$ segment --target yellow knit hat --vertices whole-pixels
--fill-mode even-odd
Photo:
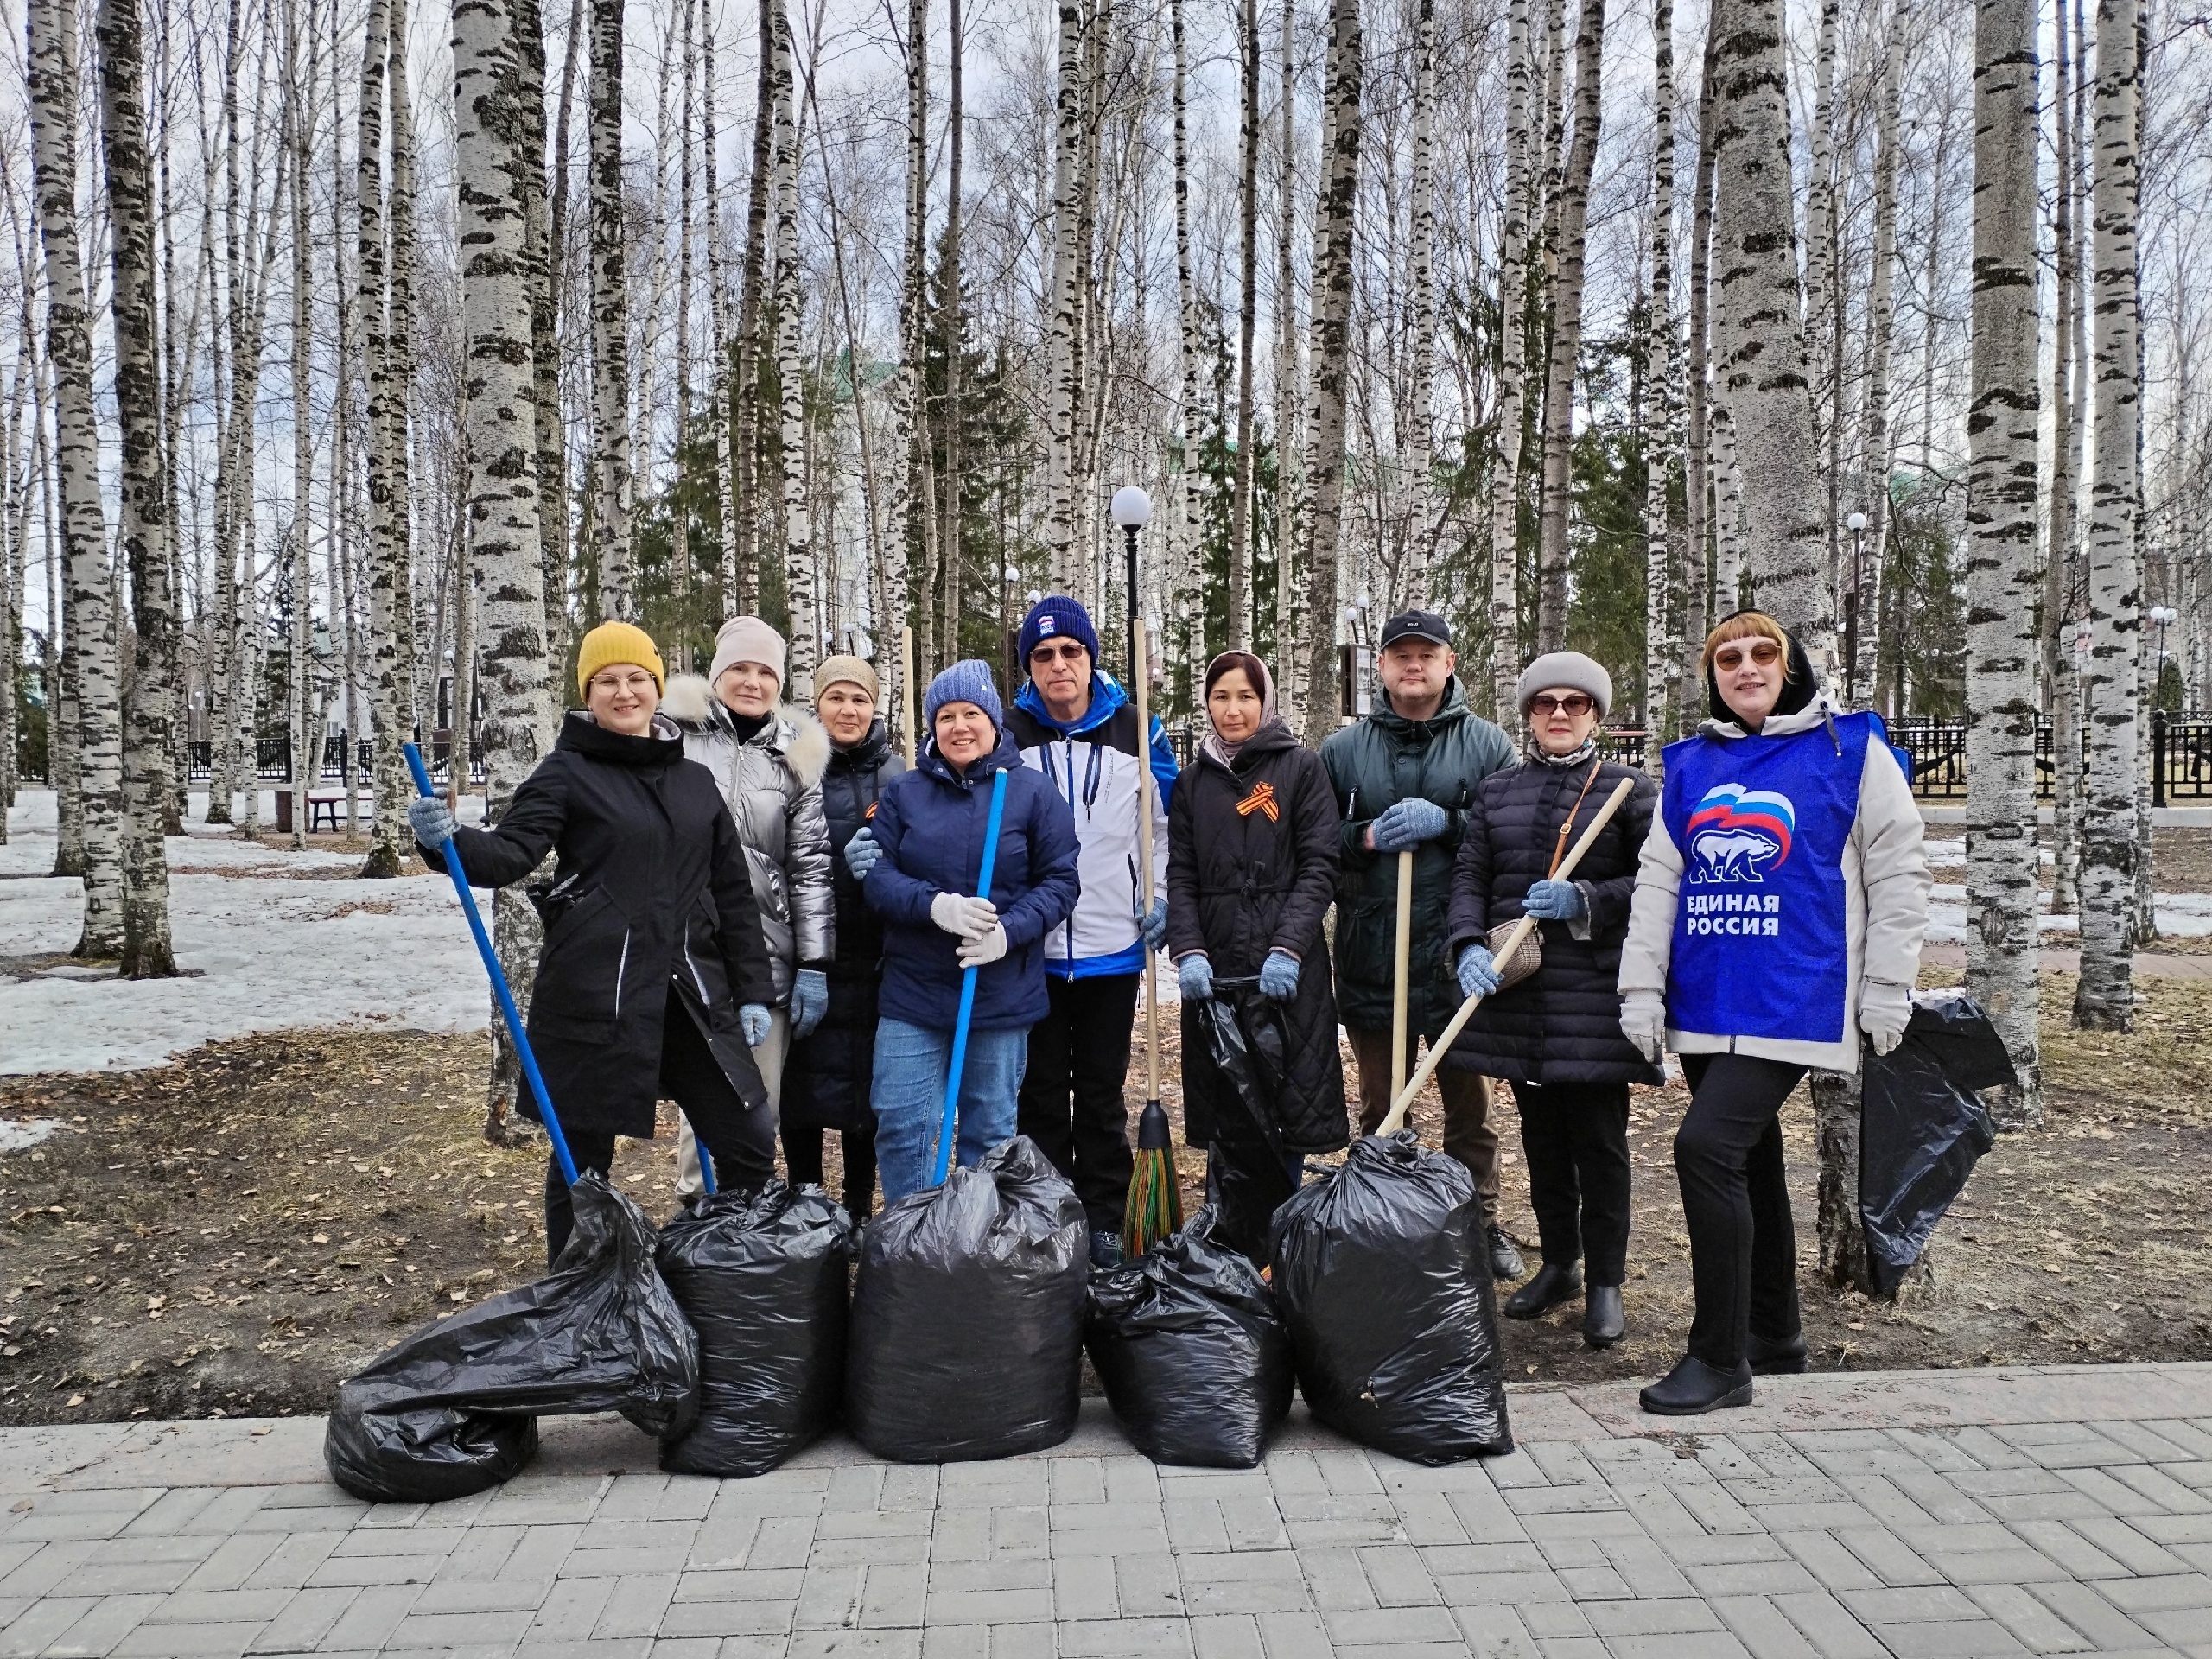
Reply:
[[[607,620],[588,632],[581,642],[577,669],[579,696],[588,698],[588,686],[594,674],[612,664],[632,664],[650,671],[658,689],[664,696],[666,684],[664,665],[653,640],[644,630],[628,623]]]

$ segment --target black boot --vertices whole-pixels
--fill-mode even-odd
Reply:
[[[1509,1319],[1532,1320],[1554,1307],[1573,1300],[1583,1291],[1583,1281],[1579,1269],[1574,1264],[1561,1265],[1548,1262],[1541,1265],[1533,1278],[1507,1300],[1504,1310]]]
[[[1494,1223],[1486,1226],[1486,1240],[1494,1281],[1510,1281],[1520,1279],[1526,1268],[1521,1255],[1502,1228]]]
[[[1592,1285],[1587,1287],[1582,1331],[1586,1343],[1592,1348],[1605,1349],[1618,1342],[1625,1329],[1621,1287]]]
[[[1753,1398],[1752,1374],[1749,1363],[1739,1363],[1733,1372],[1723,1371],[1692,1356],[1684,1357],[1666,1377],[1640,1391],[1642,1409],[1656,1415],[1693,1415],[1727,1408],[1748,1405]]]
[[[1802,1374],[1808,1370],[1808,1350],[1802,1330],[1780,1338],[1767,1338],[1752,1332],[1747,1336],[1745,1354],[1751,1372],[1756,1376]]]

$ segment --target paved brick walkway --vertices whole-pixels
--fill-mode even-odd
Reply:
[[[1365,1453],[1296,1418],[1261,1471],[1166,1471],[1130,1454],[1098,1402],[1071,1442],[1045,1457],[939,1469],[880,1465],[841,1440],[749,1483],[663,1478],[645,1441],[617,1421],[547,1421],[541,1462],[502,1491],[437,1508],[357,1504],[323,1479],[318,1421],[147,1424],[0,1431],[0,1655],[402,1654],[553,1656],[1214,1656],[1275,1659],[1348,1654],[1863,1659],[2037,1652],[2212,1656],[2212,1366],[2158,1366],[1814,1377],[1765,1383],[1753,1408],[1687,1424],[1642,1417],[1627,1387],[1516,1394],[1516,1454],[1433,1471]]]

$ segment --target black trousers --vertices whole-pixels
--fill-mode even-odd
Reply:
[[[844,1174],[842,1204],[855,1224],[866,1221],[872,1211],[876,1174],[874,1123],[872,1119],[865,1128],[840,1131],[825,1130],[815,1126],[783,1123],[780,1133],[788,1177],[793,1184],[823,1182],[823,1135],[836,1132],[840,1141]]]
[[[1128,1137],[1128,1111],[1123,1095],[1141,975],[1117,975],[1066,980],[1047,974],[1049,1013],[1029,1031],[1025,1075],[1018,1096],[1018,1127],[1074,1185],[1094,1230],[1120,1232],[1135,1160]]]
[[[1682,1060],[1694,1097],[1673,1145],[1690,1243],[1695,1310],[1688,1345],[1689,1354],[1719,1369],[1732,1371],[1742,1363],[1748,1333],[1780,1340],[1800,1330],[1793,1225],[1778,1111],[1808,1068],[1739,1054],[1683,1055]]]
[[[679,993],[671,985],[665,1010],[659,1084],[661,1096],[677,1102],[711,1159],[717,1187],[757,1186],[772,1176],[775,1129],[772,1112],[749,1109],[721,1070]],[[550,1154],[544,1196],[549,1264],[557,1259],[573,1229],[573,1214],[569,1190],[556,1158]],[[609,1173],[615,1147],[615,1134],[564,1128],[576,1169]]]
[[[1519,1109],[1522,1141],[1528,1166],[1531,1205],[1537,1217],[1543,1262],[1564,1267],[1582,1261],[1589,1285],[1618,1287],[1624,1282],[1631,1205],[1631,1169],[1627,1141],[1629,1086],[1626,1083],[1564,1083],[1541,1086],[1516,1083],[1512,1085]]]

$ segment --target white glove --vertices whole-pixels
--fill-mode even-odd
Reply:
[[[1900,1045],[1912,1013],[1910,988],[1874,979],[1862,982],[1859,1022],[1861,1029],[1870,1037],[1877,1056],[1887,1056]]]
[[[456,827],[455,817],[443,799],[434,796],[417,796],[408,800],[406,810],[410,826],[419,845],[434,849],[442,849]]]
[[[998,925],[996,908],[987,899],[943,892],[931,900],[930,912],[932,922],[940,929],[959,938],[976,939]]]
[[[1659,1064],[1664,1049],[1666,1023],[1663,1000],[1659,995],[1647,991],[1630,993],[1624,997],[1619,1024],[1625,1038],[1651,1063]]]
[[[956,951],[957,959],[963,969],[979,967],[999,960],[1006,956],[1008,949],[1007,937],[1002,925],[994,923],[987,932],[963,940]]]

